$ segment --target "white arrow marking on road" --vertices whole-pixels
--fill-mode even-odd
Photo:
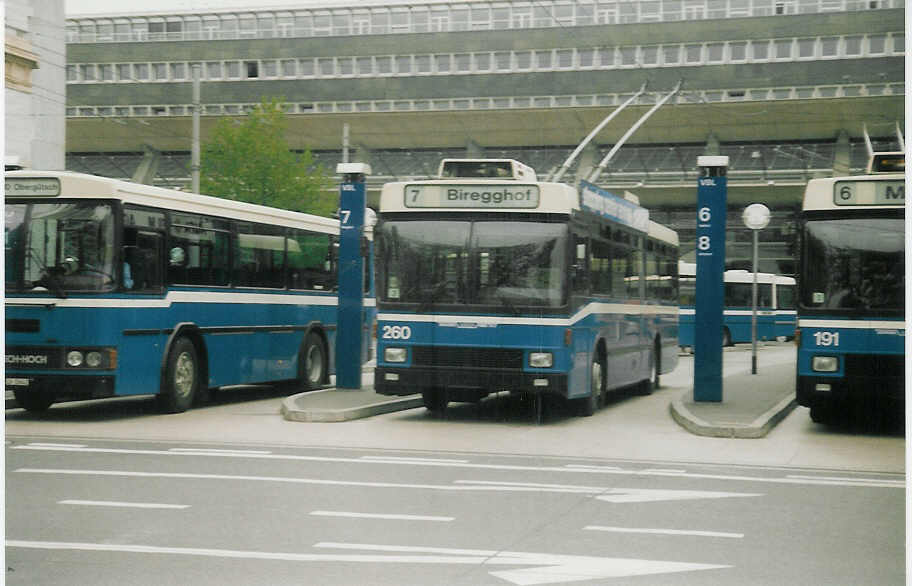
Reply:
[[[658,561],[637,559],[481,550],[333,543],[318,543],[313,547],[379,552],[388,552],[384,554],[310,554],[148,546],[69,542],[54,542],[15,540],[7,540],[5,546],[36,549],[184,555],[226,558],[295,561],[366,563],[447,564],[493,566],[535,566],[539,567],[493,571],[491,575],[520,586],[563,583],[610,578],[729,568],[725,565]],[[389,555],[390,551],[405,555]]]
[[[758,493],[741,493],[714,491],[643,489],[617,489],[610,489],[607,493],[596,497],[599,500],[615,503],[623,503],[669,501],[700,499],[716,499],[734,497],[750,497],[763,496]]]

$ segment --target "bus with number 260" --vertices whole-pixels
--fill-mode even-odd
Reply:
[[[503,390],[535,397],[553,395],[575,403],[581,415],[593,415],[611,390],[630,386],[649,394],[659,383],[659,375],[676,367],[678,342],[677,233],[650,220],[647,209],[585,182],[578,189],[561,183],[538,182],[534,170],[512,159],[459,159],[442,161],[438,180],[388,183],[382,188],[378,224],[375,231],[378,311],[378,342],[375,388],[382,395],[422,394],[424,405],[433,413],[441,413],[451,401],[473,402]]]

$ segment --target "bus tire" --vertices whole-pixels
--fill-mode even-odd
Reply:
[[[446,390],[442,388],[431,388],[422,391],[422,398],[424,406],[432,415],[439,416],[445,412],[449,401]]]
[[[186,337],[179,337],[174,343],[169,351],[165,371],[165,379],[162,391],[159,397],[160,404],[163,410],[168,413],[178,413],[186,411],[193,403],[200,384],[200,366],[196,347],[191,340]]]
[[[55,398],[53,392],[40,387],[27,390],[14,390],[14,395],[17,405],[31,412],[44,412],[53,404]]]
[[[829,411],[826,407],[819,405],[810,408],[810,418],[812,422],[819,424],[824,424],[829,422],[831,418]]]
[[[725,347],[733,346],[731,332],[727,327],[723,327],[722,338],[722,346]]]
[[[298,364],[300,386],[305,390],[313,390],[325,384],[328,367],[328,352],[321,336],[314,332],[309,332],[305,337],[299,357]]]
[[[654,390],[659,388],[660,384],[660,376],[659,374],[661,362],[660,347],[658,339],[654,345],[649,361],[649,377],[641,382],[639,386],[639,395],[650,395]]]
[[[606,375],[604,365],[604,356],[598,352],[591,365],[590,372],[590,395],[581,399],[579,405],[579,415],[587,417],[593,415],[605,401],[605,381]]]

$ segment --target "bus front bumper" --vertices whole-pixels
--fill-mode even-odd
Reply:
[[[374,386],[377,393],[384,395],[402,396],[416,394],[428,389],[446,388],[455,401],[461,395],[467,396],[469,400],[481,398],[490,393],[505,391],[540,394],[552,394],[567,397],[568,390],[567,375],[558,373],[534,373],[511,370],[464,369],[396,368],[378,366],[375,370]]]
[[[799,405],[812,408],[836,404],[875,404],[900,407],[905,403],[905,381],[903,376],[856,376],[840,378],[836,377],[808,376],[798,376],[796,391],[796,400]]]
[[[5,390],[21,394],[32,392],[48,393],[53,395],[55,401],[104,398],[114,396],[114,375],[72,375],[26,374],[7,370],[5,377]]]

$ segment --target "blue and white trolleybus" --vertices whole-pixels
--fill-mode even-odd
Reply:
[[[797,403],[810,408],[811,420],[822,423],[850,406],[866,408],[887,408],[901,413],[904,402],[905,289],[904,230],[904,158],[901,152],[890,156],[882,153],[874,155],[869,175],[810,180],[807,186],[800,221],[801,245],[799,271]]]
[[[381,194],[379,221],[375,232],[378,310],[378,345],[375,389],[382,395],[422,394],[427,409],[440,413],[450,401],[476,401],[501,390],[533,395],[553,394],[576,402],[584,415],[590,415],[602,404],[608,391],[633,384],[648,393],[659,383],[659,375],[676,367],[678,316],[677,272],[678,234],[650,220],[647,209],[585,182],[577,189],[565,184],[537,181],[533,170],[514,160],[443,160],[438,180],[386,183]]]
[[[209,388],[284,380],[297,381],[299,387],[313,388],[328,382],[335,367],[334,344],[337,319],[336,266],[337,220],[111,179],[64,172],[13,171],[5,176],[6,389],[14,392],[18,405],[30,410],[45,410],[55,401],[156,393],[165,412],[180,412],[205,399]]]

